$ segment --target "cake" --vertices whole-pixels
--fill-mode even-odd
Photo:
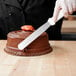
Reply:
[[[50,45],[48,40],[48,36],[46,32],[45,32],[41,35],[35,40],[25,48],[22,50],[18,49],[18,44],[23,40],[29,36],[29,35],[33,33],[33,31],[27,30],[16,30],[18,31],[13,31],[8,33],[7,38],[7,43],[5,49],[4,48],[5,52],[6,52],[10,54],[21,56],[36,56],[46,54],[52,51],[52,49]]]

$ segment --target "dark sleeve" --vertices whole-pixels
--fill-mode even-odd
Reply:
[[[25,6],[28,2],[30,0],[18,0],[20,4],[21,7],[25,7]]]

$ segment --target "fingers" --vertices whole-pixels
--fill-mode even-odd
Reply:
[[[62,8],[64,15],[64,17],[66,17],[70,14],[71,14],[76,11],[76,0],[57,0],[57,4],[59,2],[61,3],[57,5],[58,8],[56,9],[61,8]]]
[[[68,11],[67,2],[66,1],[68,0],[61,0],[61,4],[62,10],[64,14],[64,17],[67,17],[68,15]]]
[[[73,12],[73,6],[71,0],[67,0],[68,4],[67,5],[68,10],[68,14],[72,14]]]
[[[71,0],[72,2],[72,6],[74,13],[76,10],[76,0]]]
[[[62,12],[64,16],[65,17],[67,18],[69,14],[71,14],[76,11],[76,0],[58,0],[56,1],[55,8],[54,8],[53,18],[52,18],[55,23],[58,20],[58,17],[60,18],[61,17],[60,14],[62,15],[60,12]],[[59,16],[60,16],[60,17]]]
[[[76,0],[65,0],[65,4],[67,9],[67,13],[66,11],[65,15],[70,14],[71,14],[76,11]]]
[[[56,1],[54,10],[52,19],[53,19],[54,22],[56,22],[60,11],[61,9],[59,5],[60,5],[60,1]]]

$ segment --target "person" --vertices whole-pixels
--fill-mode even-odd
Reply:
[[[58,4],[58,2],[60,2],[59,0],[55,1],[57,0],[0,0],[0,11],[1,9],[0,14],[0,38],[5,39],[7,38],[7,35],[10,31],[19,30],[22,25],[34,25],[32,26],[36,29],[38,28],[48,20],[49,17],[50,19],[53,15],[54,7],[55,7],[55,3],[57,4],[57,8],[61,8],[60,7]],[[55,26],[52,26],[45,31],[49,34],[48,35],[50,40],[60,40],[61,38],[61,28],[63,20],[63,17],[62,19],[57,22],[56,22]],[[74,7],[76,6],[74,2],[72,2],[72,1],[76,1],[76,0],[65,0],[63,1],[68,1],[69,3],[67,4],[72,3],[73,5],[73,7]],[[69,9],[69,10],[72,10],[70,11],[71,13],[76,10],[73,10]],[[68,9],[66,6],[65,8],[67,8],[66,10],[68,10]],[[73,8],[72,9],[76,9],[76,8]],[[67,12],[69,11],[65,11]],[[62,1],[61,2],[62,4]]]

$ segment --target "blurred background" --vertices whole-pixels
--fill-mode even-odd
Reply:
[[[75,12],[71,15],[70,15],[66,18],[64,18],[64,19],[61,31],[62,35],[62,40],[76,40],[76,12]]]

